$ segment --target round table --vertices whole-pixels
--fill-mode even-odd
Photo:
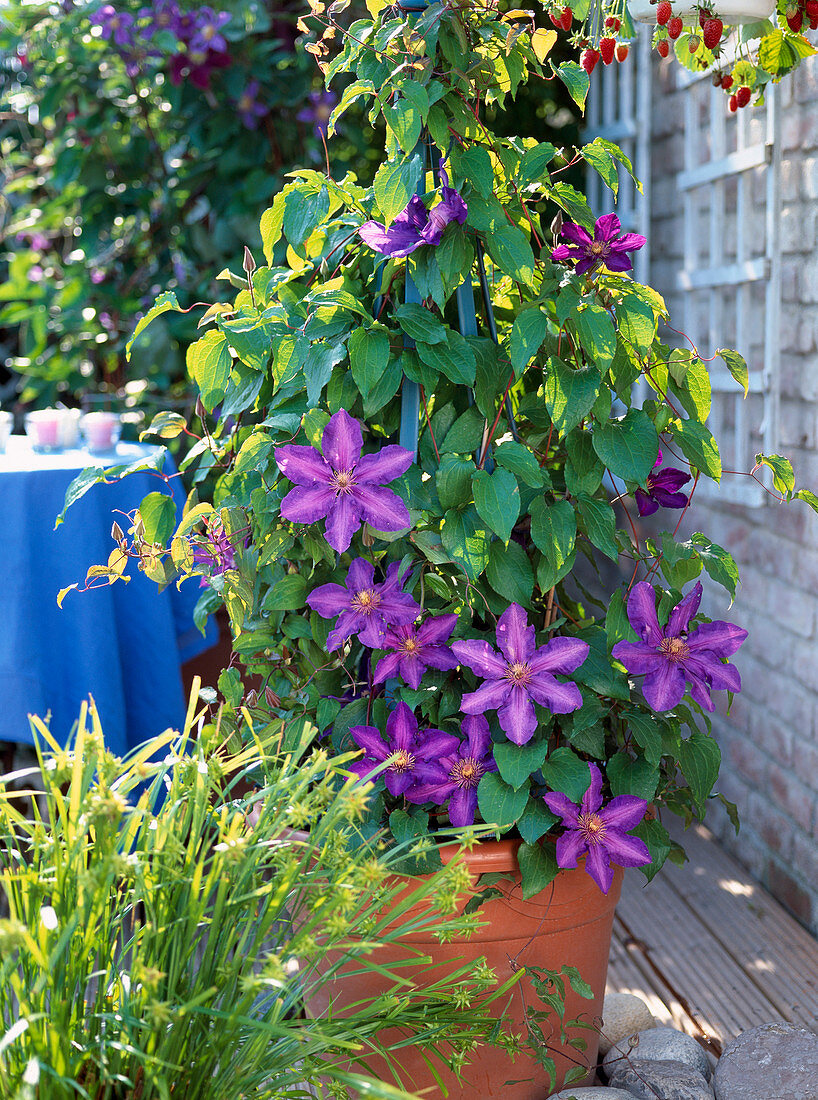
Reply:
[[[124,465],[152,455],[158,448],[125,442],[106,455],[92,455],[81,449],[37,455],[25,437],[12,436],[0,460],[0,561],[4,570],[0,609],[0,741],[33,743],[28,714],[50,715],[50,728],[57,739],[66,744],[84,698],[94,696],[108,747],[119,755],[170,727],[179,728],[186,710],[180,664],[213,645],[218,634],[213,626],[205,639],[193,624],[193,609],[202,592],[194,579],[185,582],[179,592],[173,584],[162,593],[135,566],[129,566],[130,582],[107,585],[85,593],[69,592],[59,609],[56,594],[73,582],[83,583],[89,566],[104,564],[115,545],[110,536],[114,519],[127,529],[122,513],[133,511],[148,492],[162,491],[174,496],[179,516],[185,498],[177,476],[169,482],[149,471],[139,471],[116,483],[95,485],[67,511],[64,522],[55,529],[55,519],[62,510],[67,486],[87,466]],[[176,474],[172,460],[166,456],[163,473]]]

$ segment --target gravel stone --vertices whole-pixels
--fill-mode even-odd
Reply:
[[[624,1089],[639,1100],[714,1100],[714,1091],[698,1070],[682,1062],[672,1060],[632,1059],[628,1062],[618,1063],[610,1081],[612,1087]],[[754,1100],[767,1100],[766,1095],[759,1094]]]
[[[708,1081],[710,1077],[710,1066],[706,1053],[693,1037],[673,1028],[665,1027],[655,1027],[649,1030],[644,1030],[619,1040],[603,1058],[603,1067],[607,1076],[611,1075],[614,1065],[620,1064],[624,1054],[642,1060],[655,1060],[680,1062],[698,1071]],[[639,1041],[634,1047],[629,1046],[631,1039]]]
[[[604,1056],[618,1041],[634,1033],[654,1028],[656,1023],[647,1004],[636,995],[627,993],[611,993],[605,996],[602,1013],[603,1021],[599,1044],[599,1053]]]
[[[602,1087],[590,1087],[585,1086],[572,1089],[566,1088],[559,1092],[550,1096],[547,1100],[634,1100],[633,1094],[618,1088]]]
[[[744,1032],[727,1045],[717,1065],[714,1075],[715,1097],[719,1100],[818,1100],[818,1035],[799,1027],[784,1023],[769,1023]]]

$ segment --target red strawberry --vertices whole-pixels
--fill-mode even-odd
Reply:
[[[667,58],[669,54],[669,39],[663,38],[656,43],[656,49],[661,58]]]
[[[752,95],[751,90],[748,86],[742,86],[738,88],[735,96],[738,107],[744,108],[750,101]]]
[[[703,28],[705,23],[709,17],[707,9],[700,7],[698,10],[698,20],[700,28]]]
[[[721,39],[723,32],[723,23],[721,19],[716,16],[705,21],[703,28],[703,40],[704,44],[708,49],[713,50],[717,47]]]
[[[554,27],[558,28],[562,28],[561,20],[560,16],[553,12],[549,12],[549,17]]]
[[[801,10],[797,10],[792,14],[787,14],[786,20],[791,30],[796,33],[800,32],[803,24],[803,13]]]
[[[562,10],[560,16],[561,25],[563,30],[568,31],[571,29],[573,18],[573,13],[572,8],[567,4]]]
[[[607,16],[604,21],[604,25],[606,29],[614,29],[615,19],[613,16]]]
[[[814,30],[818,30],[818,15],[811,18],[809,24],[810,29],[814,31]]]
[[[804,7],[805,13],[808,19],[812,20],[818,17],[818,0],[807,0]]]
[[[728,103],[729,110],[734,113],[738,110],[738,104],[737,97],[735,94],[730,96]]]
[[[667,29],[669,37],[675,40],[681,35],[683,28],[683,19],[679,16],[674,16],[667,22]]]
[[[721,79],[721,86],[725,91],[729,90],[732,86],[734,82],[732,76],[728,74],[724,74]]]
[[[582,68],[590,75],[593,71],[599,61],[600,55],[599,51],[592,48],[585,48],[580,55],[580,63]]]
[[[620,63],[625,61],[629,52],[629,46],[624,43],[617,44],[615,53],[616,59]]]
[[[599,46],[599,50],[603,63],[607,66],[613,62],[616,43],[615,39],[610,37],[600,38]]]
[[[688,41],[688,49],[691,54],[695,54],[697,51],[701,42],[699,35],[691,34]]]
[[[669,0],[660,0],[656,9],[656,21],[658,25],[666,25],[671,17],[672,15],[672,8]]]

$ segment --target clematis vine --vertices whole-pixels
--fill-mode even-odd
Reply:
[[[449,647],[444,644],[450,636],[457,622],[457,614],[432,616],[420,625],[405,624],[389,627],[384,634],[379,647],[391,651],[377,663],[372,681],[376,685],[398,674],[413,690],[419,688],[423,673],[428,666],[447,671],[456,668],[459,662]]]
[[[406,506],[397,494],[383,486],[399,477],[412,465],[413,457],[410,451],[398,445],[389,445],[372,454],[361,456],[363,442],[361,425],[342,408],[331,417],[324,430],[322,438],[322,454],[312,446],[284,445],[276,449],[275,456],[279,469],[296,486],[282,499],[280,515],[294,522],[313,523],[325,517],[326,541],[338,552],[347,551],[354,533],[366,522],[380,531],[398,531],[410,526],[411,520]]]
[[[455,641],[451,648],[459,660],[485,681],[475,692],[463,696],[461,707],[466,714],[480,714],[487,710],[497,710],[500,725],[513,743],[521,745],[529,741],[537,729],[535,702],[557,713],[570,713],[582,706],[582,696],[576,684],[558,682],[553,673],[570,674],[582,664],[589,652],[588,644],[576,638],[557,637],[537,649],[534,628],[528,624],[526,613],[520,605],[513,602],[499,618],[496,634],[500,655],[485,642],[478,640]]]
[[[620,641],[613,646],[612,655],[633,675],[646,677],[641,687],[646,701],[654,711],[668,711],[679,704],[689,683],[691,697],[705,710],[711,712],[715,709],[710,694],[711,689],[741,691],[740,677],[736,667],[724,661],[736,652],[747,637],[747,630],[721,620],[702,624],[688,634],[689,623],[698,610],[703,591],[700,583],[674,607],[665,627],[659,625],[656,609],[656,592],[646,580],[635,585],[628,598],[627,611],[629,622],[640,638],[640,642]]]
[[[356,744],[365,751],[364,758],[349,765],[348,770],[363,779],[369,778],[375,769],[388,761],[388,766],[383,773],[387,790],[394,796],[404,795],[417,780],[419,767],[426,762],[454,751],[459,742],[457,737],[436,729],[419,730],[415,715],[406,703],[400,701],[386,720],[386,741],[377,728],[368,726],[351,727],[350,733]]]
[[[613,864],[629,867],[651,864],[651,855],[645,843],[637,837],[629,836],[628,831],[634,828],[643,820],[647,807],[646,800],[631,795],[622,795],[612,798],[605,807],[602,798],[602,778],[599,768],[590,762],[591,783],[578,806],[564,794],[556,792],[543,796],[549,810],[561,817],[564,831],[556,840],[556,859],[560,868],[576,868],[579,857],[585,855],[585,869],[597,883],[604,894],[608,893],[613,880]]]
[[[441,163],[440,169],[441,191],[441,201],[430,211],[419,196],[415,195],[404,210],[398,215],[388,229],[380,223],[371,220],[360,227],[359,235],[374,251],[392,258],[405,257],[424,244],[439,245],[447,225],[454,221],[462,225],[467,218],[467,206],[457,190],[449,186],[447,174]]]
[[[553,261],[576,263],[575,272],[582,275],[603,265],[611,271],[624,272],[632,270],[632,263],[628,254],[642,248],[646,243],[646,237],[631,232],[620,237],[621,223],[615,214],[601,216],[596,222],[593,237],[582,226],[569,222],[561,226],[561,235],[572,243],[560,245],[552,250]]]
[[[372,648],[382,648],[385,634],[389,627],[411,623],[419,616],[421,609],[417,602],[401,588],[406,576],[400,573],[400,563],[389,564],[383,584],[374,582],[374,566],[363,558],[357,558],[351,563],[344,586],[331,582],[312,590],[306,602],[324,618],[338,617],[336,625],[327,638],[327,648],[331,652],[341,647],[350,636],[357,633],[362,643]]]
[[[498,767],[493,757],[493,750],[488,723],[483,715],[470,716],[463,720],[463,729],[467,736],[466,742],[455,738],[456,746],[436,757],[424,759],[416,765],[416,784],[406,791],[406,800],[415,803],[431,802],[442,806],[448,801],[448,811],[451,824],[458,827],[473,824],[477,809],[477,787],[484,774],[497,771]]]
[[[659,507],[670,508],[684,508],[688,502],[688,496],[678,490],[691,479],[690,473],[671,467],[655,470],[664,460],[660,449],[653,470],[647,477],[645,490],[638,488],[634,494],[639,516],[647,516],[656,512]]]

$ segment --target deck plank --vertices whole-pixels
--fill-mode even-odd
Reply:
[[[608,982],[609,991],[633,992],[645,999],[657,1019],[695,1035],[716,1054],[724,1043],[750,1026],[782,1019],[818,1031],[818,943],[728,855],[703,827],[679,836],[691,859],[683,867],[669,866],[649,885],[637,871],[627,872],[615,923]]]

